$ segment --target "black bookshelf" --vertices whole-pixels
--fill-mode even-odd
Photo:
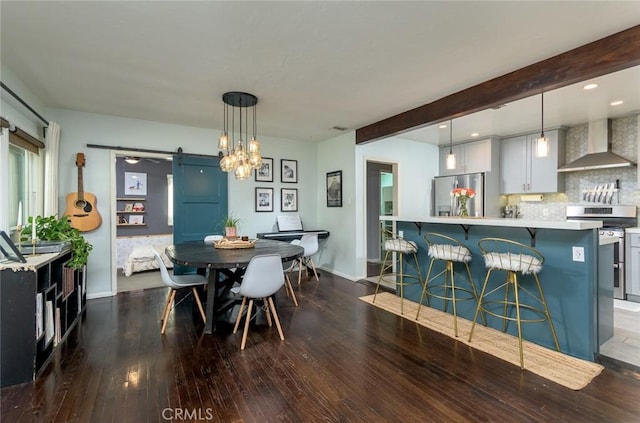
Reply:
[[[0,371],[1,387],[33,381],[51,362],[55,351],[66,339],[70,332],[80,320],[86,306],[86,285],[84,271],[67,268],[67,264],[73,256],[69,249],[58,253],[27,256],[27,263],[0,263],[0,356],[1,364]]]

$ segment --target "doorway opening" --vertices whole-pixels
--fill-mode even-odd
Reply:
[[[172,156],[166,154],[119,151],[112,151],[111,207],[113,211],[112,228],[112,282],[112,293],[118,293],[165,286],[163,285],[152,248],[164,255],[164,249],[173,243],[172,203],[173,189],[171,184],[172,164]],[[165,265],[171,266],[171,262],[166,258]]]
[[[398,198],[397,193],[397,163],[366,160],[366,221],[365,225],[366,251],[366,276],[368,281],[376,283],[381,270],[383,240],[383,229],[391,229],[392,222],[380,220],[380,216],[392,216],[397,215]]]

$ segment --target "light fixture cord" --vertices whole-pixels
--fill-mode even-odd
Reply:
[[[448,154],[452,154],[452,120],[450,120],[450,153]]]
[[[541,138],[544,138],[544,92],[541,92]]]
[[[253,138],[256,139],[257,139],[257,132],[256,113],[256,106],[254,103],[253,110]]]
[[[228,128],[228,105],[225,103],[223,103],[223,129],[226,135]]]

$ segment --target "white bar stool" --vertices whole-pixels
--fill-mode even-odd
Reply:
[[[383,245],[386,252],[384,257],[373,300],[374,304],[381,283],[384,282],[397,285],[396,292],[399,288],[401,300],[401,314],[404,314],[403,306],[404,292],[404,287],[407,285],[422,284],[422,278],[419,264],[417,256],[418,247],[416,243],[412,241],[408,241],[391,231],[387,230],[383,230],[383,235],[386,240]],[[410,254],[413,258],[417,274],[405,273],[405,261],[404,256]],[[396,263],[396,272],[385,273],[394,267]],[[397,255],[394,264],[394,253]]]
[[[444,300],[444,311],[447,312],[448,304],[450,300],[453,308],[454,326],[454,332],[456,337],[458,336],[457,313],[457,301],[475,300],[477,304],[479,298],[468,264],[472,257],[468,248],[458,240],[442,234],[434,233],[427,233],[424,237],[428,247],[428,254],[431,258],[427,275],[415,319],[418,320],[424,297],[429,305],[429,297],[438,298]],[[443,270],[432,276],[434,272],[434,264],[444,262]],[[456,264],[464,266],[465,272],[461,274],[454,269]],[[441,284],[433,282],[442,277]],[[483,313],[482,318],[485,323]],[[458,280],[456,284],[456,275]]]
[[[534,248],[511,240],[496,238],[484,238],[479,241],[478,245],[483,255],[488,270],[484,281],[469,338],[471,343],[478,313],[482,311],[499,318],[503,319],[503,332],[506,332],[507,321],[513,321],[517,323],[520,360],[520,367],[524,370],[521,323],[548,322],[557,351],[560,350],[557,336],[539,280],[538,274],[542,269],[544,258],[540,252]],[[488,281],[493,271],[506,271],[506,281],[499,286],[486,292]],[[535,282],[537,289],[537,293],[533,293],[527,289],[523,279],[524,276],[531,276]],[[541,317],[535,318],[524,318],[520,315],[522,309],[528,310]],[[504,300],[498,300],[490,296],[503,288],[505,289]],[[534,305],[521,303],[522,295],[533,301]],[[502,313],[494,311],[495,305],[502,305]],[[509,307],[516,312],[515,318],[509,315]],[[509,291],[513,291],[511,297]]]

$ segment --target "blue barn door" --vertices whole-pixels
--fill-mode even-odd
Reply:
[[[191,241],[202,241],[207,234],[222,233],[223,228],[221,222],[227,214],[228,206],[228,200],[227,173],[221,171],[219,167],[219,159],[215,157],[207,157],[182,154],[173,155],[172,171],[173,175],[174,213],[173,244]],[[195,269],[179,266],[175,266],[174,274],[194,273]]]

